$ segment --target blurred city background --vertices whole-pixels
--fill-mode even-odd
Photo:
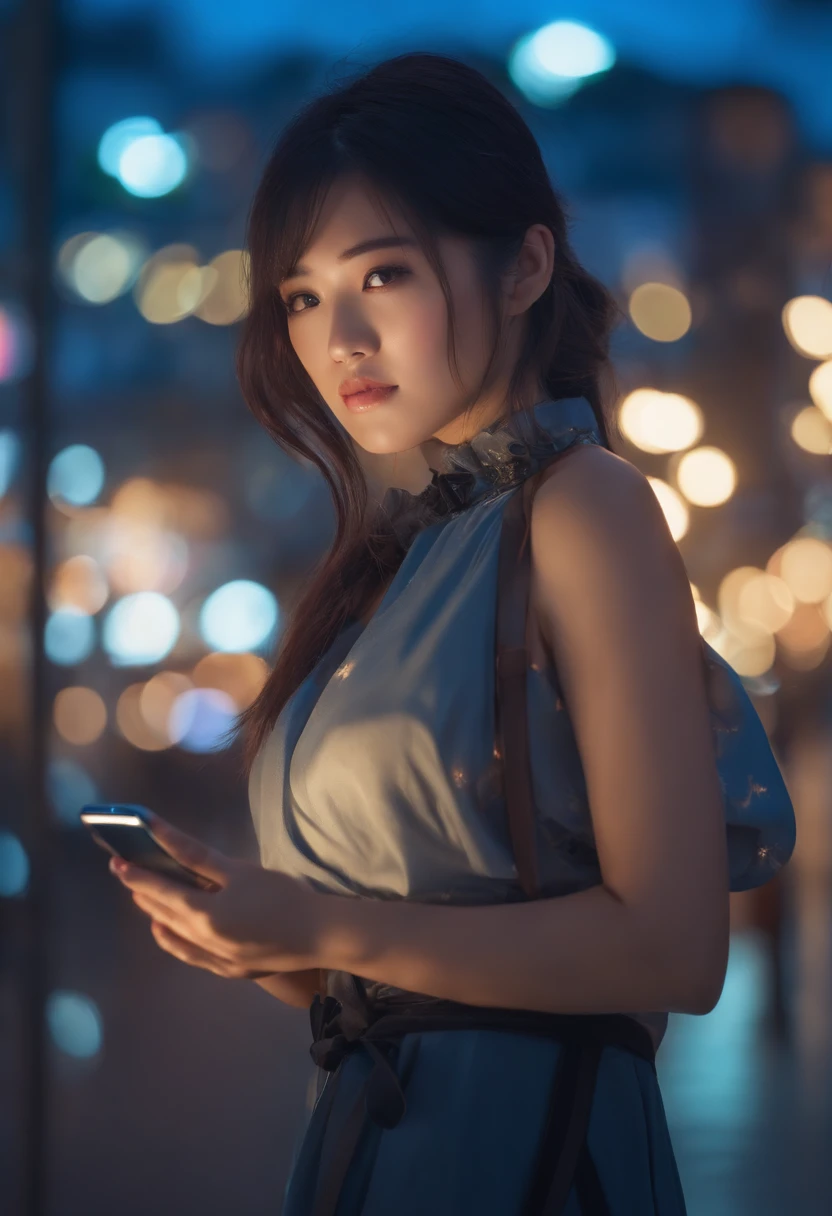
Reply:
[[[765,724],[795,802],[799,844],[787,871],[761,891],[732,897],[732,953],[723,998],[707,1017],[674,1015],[657,1064],[691,1216],[809,1215],[830,1210],[830,892],[832,797],[832,4],[827,0],[703,0],[553,3],[285,4],[207,0],[0,0],[0,866],[0,1207],[10,1216],[277,1213],[314,1084],[308,1017],[245,981],[228,982],[165,955],[77,818],[83,802],[141,803],[231,854],[257,856],[237,748],[217,741],[261,685],[299,585],[329,540],[333,512],[317,472],[284,457],[250,418],[234,377],[234,349],[244,302],[244,221],[259,172],[281,127],[304,99],[383,58],[416,48],[452,53],[484,71],[521,108],[570,207],[577,255],[615,292],[628,316],[615,335],[620,453],[649,475],[686,562],[704,635],[741,673]]]

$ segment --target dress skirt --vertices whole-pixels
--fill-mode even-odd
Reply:
[[[395,1127],[385,1127],[364,1116],[339,1191],[334,1216],[502,1216],[529,1216],[542,1210],[530,1198],[547,1150],[547,1127],[551,1127],[550,1100],[564,1043],[503,1029],[454,1029],[405,1034],[395,1047],[395,1068],[407,1106]],[[685,1216],[685,1203],[655,1070],[650,1062],[618,1046],[605,1045],[600,1053],[585,1142],[595,1168],[595,1192],[570,1188],[560,1209],[562,1216]],[[283,1216],[315,1216],[318,1181],[338,1165],[332,1159],[343,1153],[344,1130],[363,1104],[375,1059],[366,1051],[346,1055],[327,1077],[296,1151],[284,1198]]]

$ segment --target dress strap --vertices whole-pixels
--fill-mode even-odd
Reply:
[[[511,495],[503,513],[498,560],[498,582],[496,628],[496,753],[502,760],[509,829],[518,875],[527,899],[537,898],[540,886],[535,833],[535,822],[529,747],[526,690],[527,649],[526,634],[531,565],[530,547],[524,502],[524,487]]]
[[[526,685],[528,661],[526,637],[531,572],[530,533],[530,502],[533,494],[527,494],[528,484],[535,486],[544,470],[539,470],[511,495],[503,513],[499,548],[496,623],[496,696],[495,713],[496,733],[495,754],[502,759],[505,797],[511,840],[520,883],[528,899],[538,898],[540,890],[529,738]],[[544,468],[583,445],[577,442],[554,455]]]

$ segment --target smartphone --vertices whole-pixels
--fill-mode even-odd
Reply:
[[[149,825],[150,813],[145,807],[131,804],[89,804],[82,807],[80,818],[97,844],[114,856],[191,887],[209,891],[217,891],[221,889],[216,882],[186,867],[170,854],[154,836]]]

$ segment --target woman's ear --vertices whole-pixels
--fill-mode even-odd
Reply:
[[[508,270],[502,277],[503,290],[506,297],[504,303],[507,315],[518,315],[527,311],[543,293],[551,280],[554,267],[554,237],[549,228],[542,224],[533,224],[526,232],[522,247]]]

